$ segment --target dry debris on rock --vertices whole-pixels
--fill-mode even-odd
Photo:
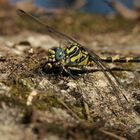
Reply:
[[[128,103],[122,98],[121,102],[125,108],[123,108],[116,97],[112,93],[111,87],[102,73],[99,71],[92,73],[75,75],[75,80],[66,75],[60,75],[47,73],[41,69],[43,64],[47,61],[46,50],[40,47],[31,46],[32,42],[26,44],[22,43],[16,46],[14,45],[10,46],[6,45],[1,40],[2,47],[1,51],[0,68],[1,74],[0,78],[1,82],[0,84],[1,101],[5,104],[6,108],[12,108],[5,110],[1,109],[3,112],[3,116],[8,110],[8,112],[12,109],[14,114],[15,110],[24,117],[16,117],[21,121],[12,120],[17,123],[17,125],[14,130],[19,129],[19,135],[24,128],[25,134],[20,135],[24,138],[27,132],[26,140],[28,135],[33,139],[36,137],[42,138],[47,137],[50,139],[67,139],[67,137],[74,139],[79,139],[88,137],[88,139],[98,138],[105,139],[123,139],[127,138],[132,139],[136,136],[139,137],[139,121],[140,123],[139,114],[139,86],[140,88],[139,72],[116,72],[117,75],[123,86],[122,92],[125,94],[129,101]],[[12,132],[13,130],[9,130],[11,126],[5,122],[5,128]],[[40,35],[36,35],[39,43]],[[32,36],[28,33],[27,40]],[[13,135],[14,139],[19,136],[18,135]],[[13,39],[18,40],[18,37],[13,37]],[[5,37],[5,43],[7,43],[7,39]],[[22,41],[22,35],[20,35]],[[1,128],[3,132],[4,128]]]

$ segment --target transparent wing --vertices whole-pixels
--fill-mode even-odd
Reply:
[[[92,50],[88,48],[86,48],[86,52],[87,50],[92,59],[101,70],[104,74],[108,80],[113,89],[114,93],[114,94],[118,99],[118,100],[123,107],[123,104],[121,102],[121,96],[120,98],[119,93],[122,94],[126,101],[128,102],[128,100],[125,95],[124,95],[120,89],[120,85],[121,86],[118,80],[111,70],[109,69],[107,64],[104,64],[104,63],[99,56],[94,53],[93,50]],[[113,80],[112,80],[110,76],[111,76],[115,79],[116,83],[117,84],[115,84]],[[117,86],[115,85],[118,84],[117,85]]]
[[[30,14],[25,12],[26,11],[21,10],[17,10],[18,15],[22,17],[26,22],[29,22],[26,24],[30,24],[29,23],[34,26],[37,30],[41,30],[45,33],[46,33],[55,38],[67,43],[67,45],[70,44],[74,43],[78,44],[80,48],[86,50],[89,54],[94,62],[101,70],[104,74],[108,80],[114,91],[114,93],[119,100],[120,100],[119,96],[117,91],[119,90],[118,86],[117,87],[114,81],[113,81],[111,77],[113,77],[115,80],[117,84],[118,85],[119,85],[119,82],[115,76],[112,72],[113,71],[109,70],[107,65],[103,63],[103,62],[100,57],[93,52],[93,50],[91,50],[88,48],[84,46],[83,46],[76,41],[70,37],[66,35],[65,34],[60,32],[45,24],[35,17]],[[125,96],[123,95],[125,98],[127,100]]]
[[[67,42],[68,43],[72,43],[76,42],[75,40],[68,36],[60,32],[45,24],[37,18],[30,14],[25,12],[26,11],[24,11],[20,9],[18,9],[17,12],[18,15],[25,20],[26,23],[31,26],[35,29],[42,33],[48,34],[54,38],[60,40],[60,39]]]

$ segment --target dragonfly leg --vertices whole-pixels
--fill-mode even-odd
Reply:
[[[65,72],[69,75],[75,80],[75,78],[71,72],[71,70],[67,67],[64,66],[62,67],[64,72]]]

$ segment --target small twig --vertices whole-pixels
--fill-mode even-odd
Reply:
[[[74,11],[75,10],[78,10],[82,8],[86,3],[86,0],[75,0],[75,2],[73,6]]]
[[[135,9],[133,10],[129,9],[120,2],[116,0],[105,0],[106,3],[111,7],[117,11],[120,15],[126,19],[131,20],[136,20],[140,18],[140,13]]]
[[[59,98],[57,98],[57,101],[63,105],[72,115],[73,116],[78,120],[80,121],[84,121],[70,108]]]
[[[111,132],[105,130],[99,129],[100,132],[104,133],[104,134],[109,136],[113,139],[118,140],[126,140],[126,138],[119,136]]]
[[[84,101],[83,100],[84,107],[86,114],[87,120],[90,121],[91,119],[89,108],[88,104]]]

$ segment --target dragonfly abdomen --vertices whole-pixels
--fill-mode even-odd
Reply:
[[[127,62],[136,63],[140,63],[140,56],[134,57],[121,57],[117,55],[118,56],[110,57],[101,57],[101,60],[109,63],[117,62],[122,63],[129,63]]]

